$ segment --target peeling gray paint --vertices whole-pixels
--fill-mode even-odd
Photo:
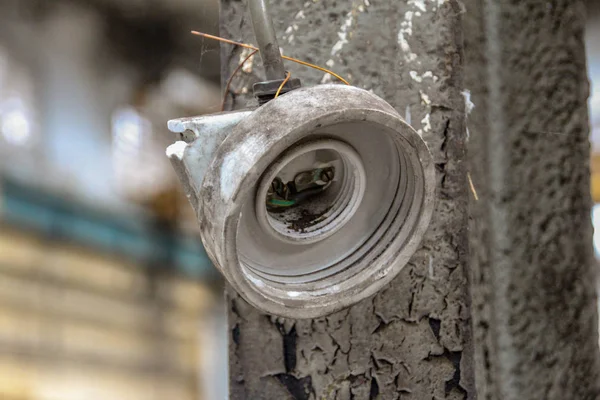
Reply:
[[[372,91],[402,111],[409,110],[412,122],[430,146],[437,168],[438,194],[435,216],[421,248],[396,279],[382,292],[346,310],[315,320],[284,320],[265,315],[252,308],[232,291],[228,289],[230,332],[230,398],[237,399],[464,399],[474,397],[472,369],[466,256],[467,186],[464,159],[464,100],[462,93],[460,7],[456,1],[407,1],[393,2],[313,0],[303,4],[290,0],[271,2],[273,18],[280,38],[292,27],[294,41],[282,41],[284,54],[330,67],[355,85]],[[222,1],[221,36],[252,42],[251,28],[243,1]],[[407,63],[397,38],[403,15],[412,11],[421,13],[412,19],[412,34],[404,37],[417,59]],[[323,73],[286,62],[286,68],[305,85],[319,84],[323,79]],[[222,46],[223,80],[228,77],[239,59],[239,49]],[[251,75],[244,78],[247,87],[261,76],[257,57]],[[235,100],[235,107],[242,107],[250,98],[238,95]],[[411,78],[411,71],[423,79]]]
[[[488,400],[538,399],[551,400],[600,398],[595,279],[591,241],[588,156],[589,152],[586,99],[588,95],[583,44],[583,2],[562,0],[517,2],[404,0],[396,2],[366,1],[344,32],[345,41],[333,58],[330,51],[338,43],[340,28],[360,2],[324,0],[306,1],[299,11],[295,1],[273,2],[274,17],[280,36],[292,25],[293,43],[284,45],[284,53],[332,68],[358,86],[371,90],[403,112],[431,147],[437,168],[438,201],[434,220],[422,248],[396,280],[378,294],[350,308],[321,319],[300,321],[278,319],[258,313],[229,290],[231,399],[475,399],[474,374],[477,370],[477,398]],[[252,38],[243,3],[222,0],[222,36],[237,38]],[[467,138],[465,123],[469,108],[470,148],[469,166],[481,200],[477,202],[467,192],[465,148]],[[309,86],[323,81],[322,73],[287,64],[293,74]],[[223,76],[233,70],[236,51],[223,47]],[[470,215],[471,254],[467,261],[466,223]],[[476,351],[473,359],[470,323],[472,318]],[[473,287],[473,306],[467,288],[470,279]],[[238,108],[248,99],[237,97]],[[465,85],[462,66],[467,65]],[[465,42],[466,62],[461,50]]]

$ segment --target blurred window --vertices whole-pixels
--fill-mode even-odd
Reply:
[[[141,152],[143,142],[148,140],[152,131],[152,127],[150,121],[145,118],[133,108],[127,107],[116,111],[113,117],[112,126],[113,146],[115,157],[115,162],[125,161],[132,157],[137,157]]]
[[[36,129],[35,126],[36,117],[35,113],[35,97],[33,79],[28,69],[21,65],[13,59],[5,48],[0,46],[0,143],[5,146],[31,146]]]
[[[164,154],[166,146],[161,138],[168,139],[161,131],[156,129],[156,125],[147,114],[133,107],[129,106],[118,109],[114,112],[112,120],[112,160],[117,192],[126,198],[138,202],[144,202],[158,193],[162,192],[168,186],[172,184],[174,178],[168,160]]]

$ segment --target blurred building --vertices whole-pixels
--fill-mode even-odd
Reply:
[[[193,214],[181,193],[164,152],[172,138],[165,128],[167,119],[217,110],[220,104],[218,82],[219,76],[217,47],[189,35],[189,29],[217,31],[217,1],[181,0],[7,0],[0,3],[0,398],[17,400],[166,399],[225,398],[226,369],[224,320],[220,313],[220,282],[199,242]]]

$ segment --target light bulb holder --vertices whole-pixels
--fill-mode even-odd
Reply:
[[[377,292],[393,279],[408,262],[420,245],[433,213],[435,193],[435,170],[432,158],[423,139],[388,103],[371,93],[355,87],[336,85],[321,85],[295,90],[256,109],[169,121],[169,128],[184,139],[171,145],[167,151],[198,218],[201,238],[208,255],[232,287],[249,303],[268,313],[291,318],[313,318],[326,315],[351,305]],[[308,191],[295,193],[294,176],[310,177],[312,172],[327,168],[334,179],[321,187],[307,185]],[[273,195],[272,183],[276,178],[280,190],[277,195],[282,208],[275,211],[265,205]]]

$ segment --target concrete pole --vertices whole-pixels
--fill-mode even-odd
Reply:
[[[474,399],[467,265],[468,190],[465,157],[465,120],[463,90],[461,8],[455,0],[387,1],[364,0],[342,1],[327,0],[302,2],[286,0],[269,2],[279,40],[285,54],[329,67],[349,79],[353,85],[372,90],[402,112],[428,143],[435,159],[439,183],[436,209],[432,224],[421,249],[388,288],[375,296],[352,307],[322,319],[310,320],[284,320],[260,313],[228,290],[230,348],[230,399]],[[221,36],[254,43],[246,2],[221,1]],[[323,73],[286,63],[286,68],[306,86],[330,81]],[[222,46],[223,80],[228,77],[240,60],[241,50]],[[251,84],[262,72],[253,66],[252,72],[239,78],[233,86],[235,92],[251,92]],[[234,107],[244,106],[247,97],[237,95]]]
[[[232,399],[472,399],[599,399],[600,376],[594,262],[591,244],[587,97],[588,93],[583,42],[584,9],[581,1],[564,0],[515,2],[466,0],[346,1],[320,0],[299,4],[290,0],[272,3],[276,29],[285,53],[329,67],[349,78],[354,85],[375,91],[403,113],[429,144],[436,162],[439,181],[436,214],[421,251],[386,290],[351,308],[322,319],[307,321],[283,320],[259,313],[229,290],[230,366],[230,395]],[[222,1],[222,36],[253,41],[245,3]],[[291,65],[285,66],[307,86],[330,80],[327,76]],[[239,50],[223,47],[223,77],[227,78],[241,57]],[[253,68],[232,89],[244,94],[261,73]],[[479,201],[468,192],[467,168],[472,174]],[[243,105],[247,98],[237,96],[233,106]],[[469,163],[464,156],[467,144],[470,151]]]
[[[595,264],[592,248],[592,233],[590,213],[588,117],[587,108],[588,86],[583,38],[585,13],[582,1],[566,0],[511,2],[468,0],[466,4],[465,26],[466,84],[475,107],[468,118],[470,167],[481,200],[472,204],[471,258],[474,328],[478,395],[479,399],[502,400],[533,399],[555,400],[600,398],[600,385]]]

